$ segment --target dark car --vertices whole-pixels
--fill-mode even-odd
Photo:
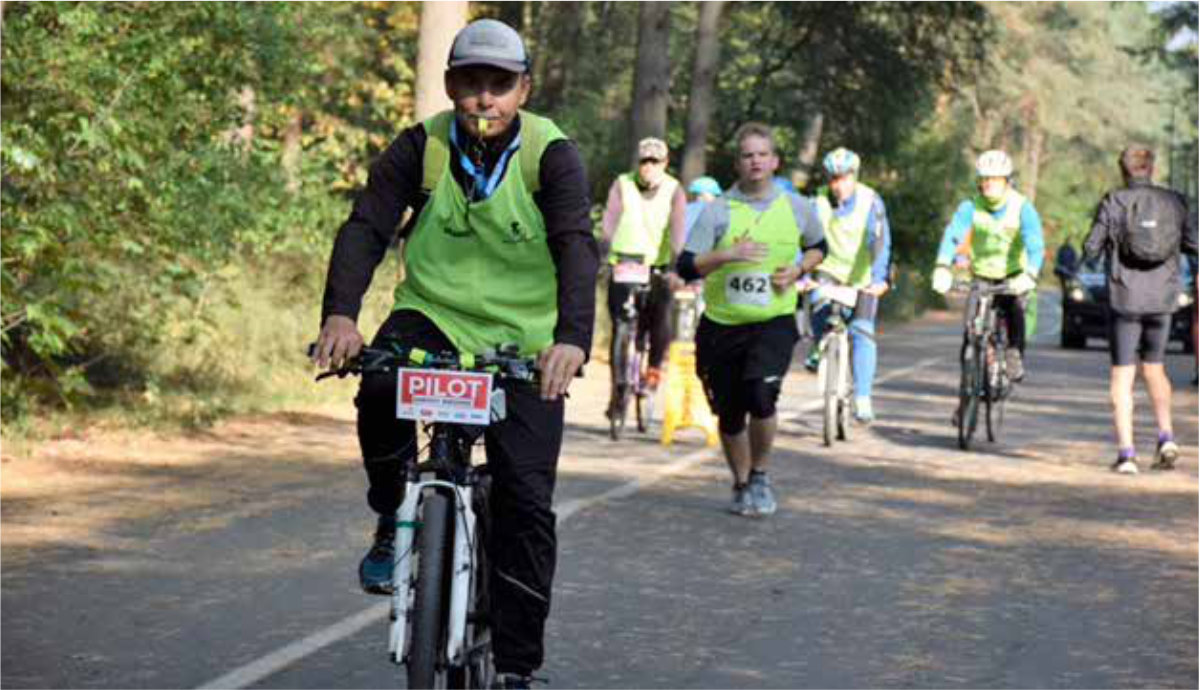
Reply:
[[[1108,339],[1108,292],[1107,279],[1102,259],[1076,262],[1074,252],[1059,252],[1054,273],[1059,277],[1062,287],[1061,346],[1065,348],[1085,348],[1088,338]],[[1182,343],[1184,353],[1194,351],[1191,329],[1194,312],[1194,275],[1189,261],[1181,257],[1181,277],[1185,286],[1180,296],[1180,304],[1172,319],[1170,339]]]

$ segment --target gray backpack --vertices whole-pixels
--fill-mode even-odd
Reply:
[[[1170,191],[1150,187],[1141,187],[1128,190],[1126,223],[1118,243],[1123,259],[1128,263],[1150,266],[1159,265],[1175,257],[1180,250],[1182,221],[1179,204]]]

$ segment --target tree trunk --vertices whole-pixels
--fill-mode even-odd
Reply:
[[[421,7],[415,98],[415,118],[420,121],[452,106],[445,92],[443,77],[451,45],[455,35],[467,22],[468,2],[455,0],[442,2],[424,2]]]
[[[631,126],[631,162],[636,164],[636,141],[649,136],[666,138],[670,71],[669,50],[669,22],[670,2],[644,2],[639,5],[639,25]]]
[[[696,33],[696,47],[688,105],[685,146],[680,167],[680,177],[685,185],[706,172],[706,146],[714,105],[714,85],[719,59],[720,46],[718,28],[724,1],[700,2],[698,23]]]
[[[1024,141],[1025,147],[1025,159],[1023,180],[1025,189],[1025,194],[1031,203],[1035,201],[1040,168],[1041,150],[1044,143],[1044,131],[1039,127],[1038,114],[1038,104],[1036,98],[1031,95],[1026,102],[1024,107],[1025,123]]]
[[[820,142],[823,131],[824,117],[820,110],[816,110],[810,116],[803,131],[795,167],[791,172],[791,180],[798,190],[804,190],[814,176],[813,173],[816,166],[820,150]]]

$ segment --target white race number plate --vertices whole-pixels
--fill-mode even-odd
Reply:
[[[639,262],[619,262],[613,266],[613,282],[619,284],[632,284],[641,285],[648,284],[650,280],[650,266]]]
[[[448,422],[473,425],[488,425],[490,417],[493,375],[480,372],[439,371],[401,368],[398,373],[398,387],[397,418],[431,422]]]
[[[732,305],[766,306],[771,302],[771,286],[769,274],[761,273],[734,273],[727,276],[725,286],[725,293],[727,301]]]

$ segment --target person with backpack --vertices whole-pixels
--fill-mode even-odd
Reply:
[[[1171,385],[1163,366],[1164,354],[1170,335],[1170,320],[1178,305],[1181,288],[1179,252],[1197,256],[1197,231],[1194,216],[1189,215],[1185,198],[1177,192],[1153,184],[1154,153],[1146,146],[1130,145],[1120,154],[1119,165],[1126,186],[1108,192],[1098,205],[1091,231],[1084,244],[1085,257],[1104,257],[1108,276],[1111,371],[1110,389],[1118,454],[1110,469],[1121,474],[1137,474],[1139,470],[1133,436],[1133,388],[1139,359],[1158,427],[1158,438],[1153,469],[1172,470],[1180,450],[1174,439],[1171,415]]]

